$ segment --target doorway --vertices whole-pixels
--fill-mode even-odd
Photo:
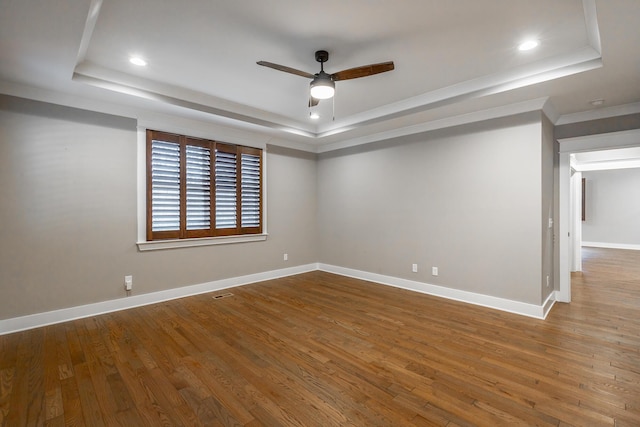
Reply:
[[[571,302],[571,273],[573,261],[580,256],[581,246],[581,240],[575,231],[571,232],[577,228],[575,210],[576,191],[574,179],[574,191],[572,191],[572,173],[571,160],[572,154],[635,147],[640,147],[640,129],[634,130],[570,138],[559,139],[560,148],[559,153],[559,196],[558,219],[559,223],[558,236],[558,251],[559,255],[558,266],[558,288],[555,293],[555,301],[566,302]]]

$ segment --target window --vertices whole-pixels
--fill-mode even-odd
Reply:
[[[178,239],[237,235],[262,233],[262,150],[258,149],[151,130],[147,130],[147,240]]]

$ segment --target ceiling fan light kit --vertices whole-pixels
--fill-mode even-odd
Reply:
[[[311,97],[319,100],[328,99],[334,96],[335,90],[335,83],[327,73],[321,72],[316,76],[310,84],[310,93]]]

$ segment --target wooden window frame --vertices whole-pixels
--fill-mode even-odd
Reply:
[[[146,133],[146,233],[147,241],[190,239],[257,234],[261,234],[263,229],[263,187],[264,183],[263,170],[263,150],[256,148],[197,138],[149,129]],[[153,209],[152,196],[153,183],[152,170],[152,140],[159,140],[178,144],[180,148],[180,188],[179,229],[168,231],[153,231],[152,226]],[[186,199],[186,149],[187,145],[204,147],[210,149],[210,168],[211,172],[210,185],[210,225],[208,229],[187,230],[186,219],[187,204]],[[216,229],[216,204],[215,157],[216,149],[236,155],[236,228]],[[242,174],[241,159],[243,153],[259,157],[259,219],[257,227],[242,227]]]

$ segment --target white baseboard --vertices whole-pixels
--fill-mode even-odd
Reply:
[[[133,296],[74,307],[2,320],[0,320],[0,335],[16,332],[68,321],[161,302],[185,297],[244,285],[303,273],[318,270],[318,264],[314,263],[294,267],[214,281],[206,283]]]
[[[561,292],[556,290],[552,294],[549,298],[553,300],[554,302],[569,303],[570,303],[570,300],[568,300],[564,299]]]
[[[526,303],[446,287],[389,276],[325,264],[320,263],[319,268],[320,270],[368,281],[440,297],[499,310],[539,319],[544,319],[555,302],[553,297],[555,293],[551,293],[545,302],[540,306],[533,304]]]
[[[608,248],[615,249],[636,250],[640,250],[640,244],[625,244],[617,243],[595,242],[589,242],[583,241],[582,244],[583,247],[587,247]]]
[[[549,295],[541,307],[543,316],[542,319],[546,319],[547,316],[551,310],[551,309],[557,300],[558,301],[557,297],[558,293],[558,291],[554,291],[549,294]]]
[[[545,319],[555,301],[555,293],[551,293],[545,302],[541,306],[486,295],[378,274],[320,263],[313,263],[294,267],[214,281],[196,285],[188,286],[101,302],[8,319],[0,320],[0,335],[98,315],[190,296],[303,273],[319,270],[427,294],[540,319]]]

